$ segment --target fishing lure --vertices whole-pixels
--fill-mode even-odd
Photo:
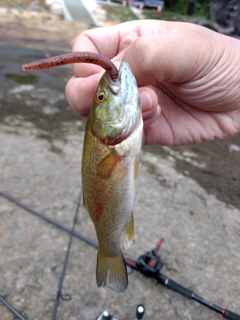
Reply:
[[[75,63],[88,63],[98,65],[105,69],[111,79],[115,82],[118,76],[118,71],[116,67],[111,60],[100,54],[95,53],[91,52],[73,52],[43,59],[26,64],[22,65],[22,70],[26,71],[35,70],[39,70],[46,69],[63,65]]]

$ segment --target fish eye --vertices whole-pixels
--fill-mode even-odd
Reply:
[[[104,91],[99,91],[101,92],[98,92],[95,98],[96,103],[100,104],[101,103],[105,100],[105,95]]]

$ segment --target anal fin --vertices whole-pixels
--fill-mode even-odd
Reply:
[[[122,235],[122,239],[124,247],[126,250],[132,245],[134,238],[134,224],[133,211],[130,216],[130,218],[126,226],[123,231]]]

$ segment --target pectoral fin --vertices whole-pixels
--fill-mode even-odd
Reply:
[[[132,212],[129,220],[128,223],[123,231],[122,236],[123,243],[124,247],[126,250],[132,245],[134,238],[134,223],[133,212]]]
[[[97,169],[97,175],[104,179],[109,179],[117,165],[124,159],[124,156],[120,156],[114,151],[112,151],[98,164]]]

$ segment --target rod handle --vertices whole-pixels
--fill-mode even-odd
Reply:
[[[223,319],[224,318],[230,320],[240,320],[240,315],[237,314],[230,311],[226,309],[225,308],[222,312]]]
[[[159,282],[168,288],[173,290],[179,293],[188,298],[192,298],[192,291],[184,287],[178,283],[170,279],[164,275],[160,273],[157,279]]]

